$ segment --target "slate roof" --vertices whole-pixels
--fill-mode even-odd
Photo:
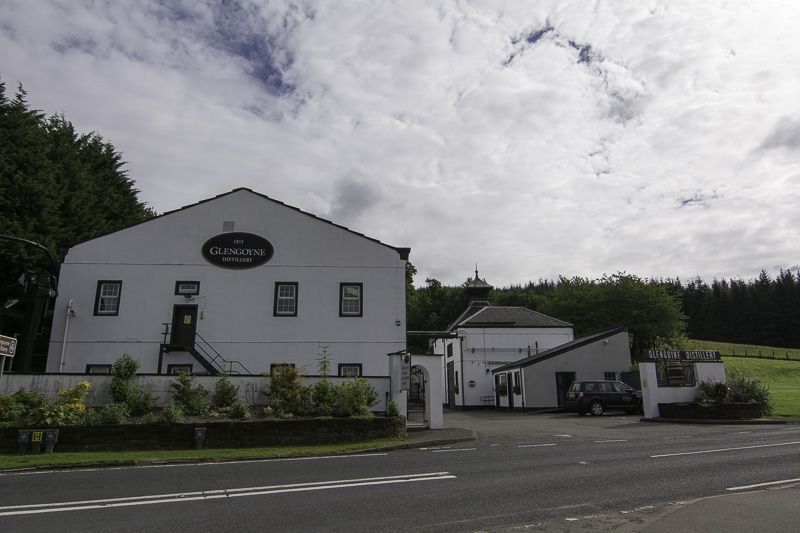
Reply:
[[[494,373],[505,371],[515,368],[532,365],[537,363],[563,354],[571,351],[577,348],[591,344],[620,333],[626,331],[626,326],[620,326],[576,339],[572,341],[539,353],[499,367],[491,370]]]
[[[571,327],[572,324],[523,307],[489,306],[471,306],[454,321],[448,329],[452,330],[458,328],[536,328],[559,327]]]

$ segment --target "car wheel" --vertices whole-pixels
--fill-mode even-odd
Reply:
[[[604,410],[603,404],[600,401],[596,400],[591,403],[589,407],[589,411],[592,416],[599,416],[603,414]]]

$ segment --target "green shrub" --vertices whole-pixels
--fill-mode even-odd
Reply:
[[[208,391],[201,385],[194,386],[194,376],[186,373],[181,373],[176,376],[176,381],[170,385],[174,402],[182,409],[183,413],[192,416],[204,415],[208,413],[210,406],[208,398]]]
[[[79,424],[87,426],[94,426],[101,425],[103,422],[101,411],[91,408],[87,408],[84,412],[79,423]]]
[[[91,387],[90,382],[84,381],[72,387],[64,389],[58,392],[58,399],[54,402],[50,402],[46,400],[28,413],[28,420],[31,424],[42,425],[67,425],[79,423],[82,419],[86,409],[84,401]]]
[[[26,412],[25,406],[17,401],[12,394],[8,396],[0,396],[0,422],[18,422]]]
[[[303,386],[299,370],[289,365],[281,365],[273,368],[271,376],[271,386],[268,394],[270,405],[276,413],[285,415],[292,413],[303,415],[309,414],[313,408],[310,389]]]
[[[230,410],[230,414],[231,418],[236,419],[247,419],[251,418],[250,407],[242,400],[235,400],[232,404]]]
[[[150,412],[154,409],[156,401],[155,397],[149,392],[144,391],[138,388],[134,381],[136,373],[139,368],[140,364],[137,360],[125,352],[123,355],[112,364],[112,381],[110,386],[112,398],[116,403],[123,403],[127,405],[131,416],[139,416],[144,415]]]
[[[182,409],[179,405],[173,404],[168,405],[162,410],[161,417],[162,422],[169,423],[180,423],[184,421],[185,417],[184,413]]]
[[[352,416],[369,416],[371,407],[377,402],[377,395],[372,385],[363,378],[356,378],[354,379],[345,381],[339,384],[335,388],[335,395],[333,409],[334,415],[343,417]]]
[[[728,394],[728,387],[725,382],[709,381],[703,381],[698,386],[698,400],[702,402],[724,402]]]
[[[758,403],[762,408],[764,415],[768,415],[772,413],[773,407],[773,400],[767,386],[761,383],[759,379],[733,375],[728,382],[729,393],[728,397],[729,401],[748,403]]]
[[[100,412],[101,420],[103,424],[122,424],[130,417],[130,411],[126,403],[111,403],[104,406]]]
[[[18,391],[11,395],[13,401],[23,407],[22,408],[24,413],[28,413],[46,404],[48,399],[41,393],[37,391],[29,391],[21,387]]]
[[[216,381],[214,393],[212,399],[213,404],[218,408],[224,408],[231,407],[237,398],[239,388],[233,384],[227,376],[222,376]]]
[[[391,400],[387,403],[387,416],[393,417],[397,417],[400,416],[400,410],[398,405],[395,401]]]
[[[313,409],[318,415],[325,416],[330,416],[333,412],[333,408],[335,396],[335,388],[326,378],[314,384],[311,388],[311,395],[313,403]]]

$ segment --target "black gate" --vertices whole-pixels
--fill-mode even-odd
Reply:
[[[426,416],[426,384],[423,369],[417,366],[412,366],[410,376],[410,390],[408,391],[407,410],[407,426],[412,427],[427,427],[428,423]]]

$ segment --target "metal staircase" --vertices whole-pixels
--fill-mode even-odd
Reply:
[[[160,347],[161,353],[178,352],[186,352],[192,355],[195,360],[210,374],[215,375],[225,374],[230,375],[250,375],[251,373],[239,360],[229,360],[224,357],[207,341],[199,333],[195,332],[193,344],[189,345],[172,344],[164,342]],[[169,324],[164,324],[165,328],[164,335],[165,342],[169,334]]]

